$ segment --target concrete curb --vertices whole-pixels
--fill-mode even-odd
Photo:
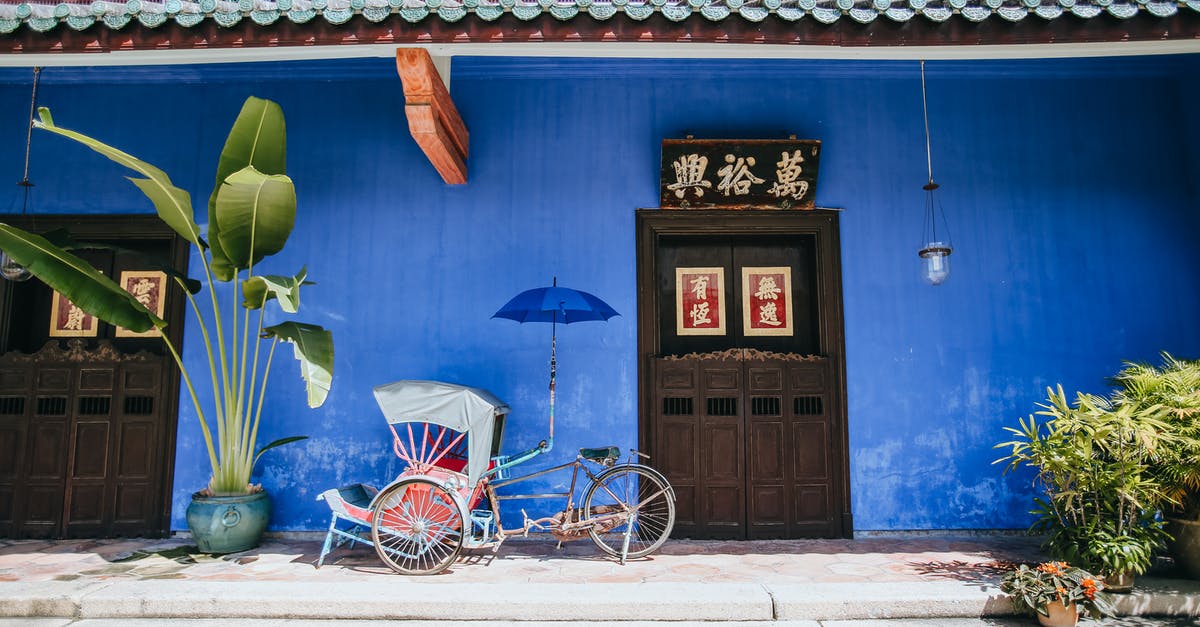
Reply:
[[[99,590],[109,584],[96,582],[0,582],[0,617],[77,617],[83,598],[88,594]]]
[[[791,584],[781,585],[765,585],[774,600],[776,618],[782,620],[845,620],[911,618],[949,618],[1012,615],[1013,610],[1009,599],[993,586],[952,582],[830,584],[810,585]]]
[[[458,621],[679,621],[694,622],[751,621],[771,622],[854,621],[884,619],[970,619],[1012,615],[1012,603],[993,586],[959,582],[814,584],[593,583],[589,584],[473,583],[432,585],[386,578],[379,581],[325,582],[151,580],[69,581],[0,583],[0,617],[33,617],[96,620],[159,619],[361,620]],[[1139,579],[1137,593],[1115,597],[1119,615],[1200,616],[1200,582]]]
[[[215,618],[447,620],[686,621],[773,620],[771,597],[761,586],[753,584],[705,585],[667,583],[649,584],[482,584],[398,585],[394,580],[340,584],[277,581],[213,582],[159,580],[115,582],[99,588],[58,592],[62,583],[39,584],[40,594],[27,583],[18,591],[9,584],[0,584],[0,616],[72,616],[85,619],[110,618]]]
[[[1200,582],[1188,580],[1137,577],[1134,592],[1129,594],[1113,595],[1117,613],[1121,615],[1196,616],[1200,616]]]

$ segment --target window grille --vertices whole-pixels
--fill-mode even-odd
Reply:
[[[0,397],[0,415],[20,415],[24,413],[25,403],[25,399],[20,397]]]
[[[154,397],[150,396],[126,396],[124,403],[124,413],[127,415],[150,415],[153,413]]]
[[[819,396],[799,396],[794,398],[794,414],[799,416],[814,415],[823,415],[823,399]]]
[[[694,410],[693,398],[688,397],[663,397],[663,415],[692,415]]]
[[[737,405],[738,398],[724,397],[707,397],[707,414],[710,416],[736,416],[738,412]]]
[[[79,399],[79,415],[105,415],[109,414],[111,405],[111,397],[105,396],[100,397],[86,396],[81,396]]]
[[[773,396],[771,397],[753,397],[751,400],[751,414],[755,416],[777,416],[781,415],[781,398]]]
[[[37,415],[46,416],[62,416],[66,414],[67,410],[67,397],[38,397],[37,402]]]

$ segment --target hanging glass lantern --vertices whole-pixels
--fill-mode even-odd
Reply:
[[[921,82],[928,171],[928,182],[922,187],[926,192],[926,196],[922,242],[918,254],[922,261],[921,272],[923,279],[932,286],[941,285],[950,275],[950,264],[949,257],[953,251],[949,236],[949,231],[941,205],[934,196],[939,186],[933,179],[925,81],[924,60],[921,60]],[[942,225],[943,238],[938,235],[938,226],[939,218]]]
[[[931,285],[939,285],[947,279],[950,273],[950,265],[949,256],[953,249],[943,242],[930,242],[917,253],[923,259],[922,268],[922,278]]]
[[[18,282],[27,280],[33,276],[25,267],[17,263],[6,253],[0,252],[0,276],[10,281]]]

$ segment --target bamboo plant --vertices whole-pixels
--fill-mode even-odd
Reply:
[[[294,184],[286,174],[285,122],[280,106],[272,101],[251,97],[246,100],[228,136],[218,162],[215,185],[208,202],[207,237],[202,236],[188,193],[174,185],[164,171],[86,135],[57,126],[47,108],[40,108],[35,127],[74,140],[141,175],[129,179],[150,199],[161,219],[198,250],[208,298],[201,298],[195,282],[178,275],[173,276],[196,317],[208,367],[207,380],[191,371],[166,333],[158,334],[177,365],[198,417],[213,475],[203,495],[239,495],[262,490],[250,483],[254,466],[265,450],[305,437],[282,438],[255,450],[272,363],[279,341],[291,343],[306,385],[308,406],[315,408],[323,404],[332,382],[333,346],[331,333],[319,326],[292,321],[264,327],[266,304],[273,299],[285,314],[298,311],[300,288],[307,283],[304,268],[293,276],[255,275],[257,263],[282,250],[294,226],[297,205]],[[167,324],[109,278],[47,238],[0,223],[0,249],[78,307],[104,321],[137,332],[164,328]],[[196,387],[207,383],[211,388],[212,404],[202,402]]]
[[[1020,428],[1005,427],[1014,439],[995,445],[1010,452],[996,463],[1006,463],[1006,472],[1026,465],[1036,470],[1035,485],[1042,489],[1046,498],[1035,498],[1035,520],[1030,532],[1047,534],[1043,547],[1051,556],[1107,574],[1143,574],[1153,561],[1153,551],[1167,539],[1161,522],[1153,516],[1170,497],[1160,481],[1149,471],[1149,465],[1174,439],[1162,417],[1161,406],[1138,407],[1119,399],[1079,393],[1073,403],[1069,402],[1061,386],[1046,389],[1048,399],[1033,416],[1020,420]]]

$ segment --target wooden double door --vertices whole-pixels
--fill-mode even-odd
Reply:
[[[0,537],[29,538],[160,536],[168,533],[178,399],[179,371],[158,337],[129,337],[100,320],[81,323],[75,338],[51,332],[54,292],[37,278],[22,282],[0,281]],[[164,265],[186,273],[188,245],[155,216],[0,216],[0,221],[40,233],[66,228],[77,242],[89,243],[73,251],[103,273],[117,280],[124,271],[159,271]],[[164,313],[171,342],[182,345],[183,299],[175,289],[166,296]]]
[[[840,272],[836,212],[707,212],[639,211],[639,250],[640,437],[653,462],[671,481],[677,496],[676,537],[731,539],[849,537],[853,529],[849,504]],[[703,310],[710,329],[694,329],[699,295],[708,299]],[[720,292],[698,292],[697,277],[706,288],[720,282]],[[712,320],[715,315],[724,319],[720,329]]]

